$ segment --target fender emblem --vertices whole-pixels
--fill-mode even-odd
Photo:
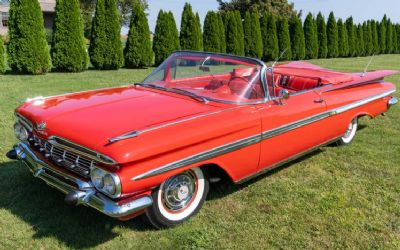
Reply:
[[[41,122],[36,124],[36,128],[39,132],[40,131],[46,130],[46,123],[45,122]]]

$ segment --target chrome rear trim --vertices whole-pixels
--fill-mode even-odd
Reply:
[[[388,105],[389,108],[397,104],[398,103],[398,99],[394,97],[393,97],[389,100]]]

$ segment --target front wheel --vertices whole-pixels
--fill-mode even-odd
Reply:
[[[163,228],[172,227],[181,223],[187,220],[198,212],[202,206],[208,193],[209,185],[207,178],[200,168],[194,168],[176,175],[168,179],[160,185],[160,187],[155,190],[152,195],[153,199],[153,205],[146,210],[146,215],[151,224],[157,228]]]
[[[355,136],[357,131],[358,125],[358,118],[354,118],[349,125],[344,135],[338,140],[337,144],[340,145],[347,145],[351,143]]]

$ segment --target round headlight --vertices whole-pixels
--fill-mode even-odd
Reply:
[[[114,178],[110,175],[112,174],[108,174],[104,176],[104,185],[103,190],[108,193],[108,194],[113,195],[116,193],[116,185]]]
[[[104,182],[103,177],[104,179],[105,172],[100,169],[96,168],[91,171],[91,178],[92,182],[96,188],[101,189],[104,187]]]
[[[24,126],[19,123],[16,123],[14,126],[14,131],[15,135],[19,140],[24,141],[28,140],[29,136],[29,134],[27,130]]]

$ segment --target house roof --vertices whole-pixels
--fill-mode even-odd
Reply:
[[[46,12],[51,13],[55,12],[56,0],[39,0],[39,3],[43,12]],[[9,5],[7,4],[0,4],[0,12],[9,12]]]

